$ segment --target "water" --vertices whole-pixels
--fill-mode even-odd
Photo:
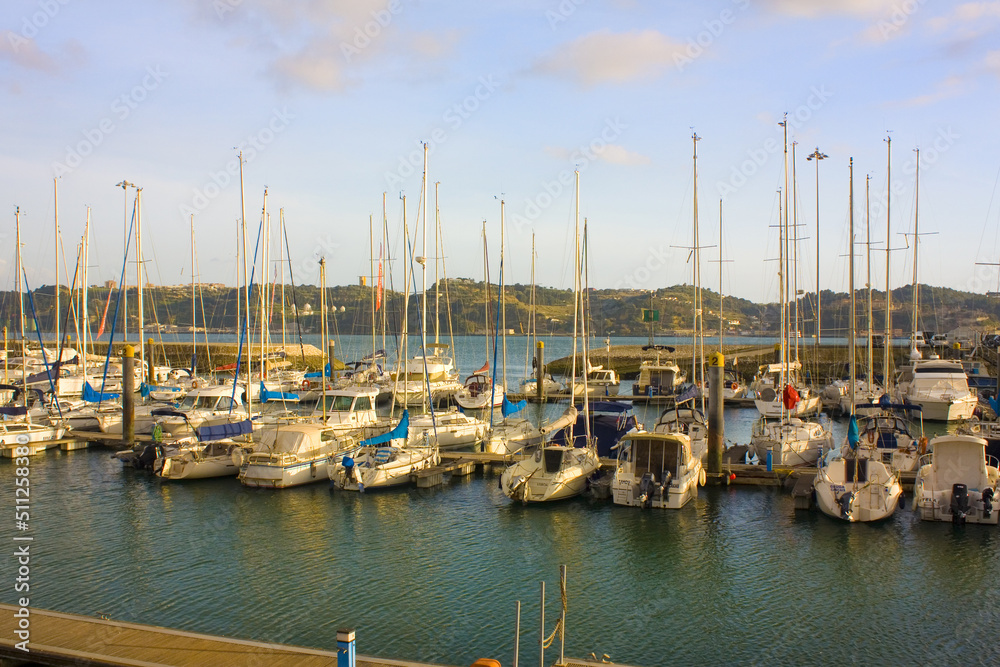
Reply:
[[[102,450],[47,454],[31,461],[33,549],[31,603],[38,607],[233,636],[332,648],[338,626],[357,627],[360,653],[461,665],[488,654],[509,664],[513,648],[514,600],[522,600],[522,664],[537,664],[538,581],[547,580],[549,630],[558,614],[557,565],[569,565],[568,655],[608,654],[618,661],[637,665],[782,663],[996,663],[1000,656],[994,633],[999,616],[992,593],[1000,570],[997,528],[920,523],[908,508],[881,525],[850,525],[813,513],[795,513],[788,492],[748,487],[701,490],[698,499],[679,511],[643,511],[585,499],[538,507],[510,503],[498,489],[496,475],[480,476],[434,490],[401,490],[363,495],[331,492],[324,483],[276,492],[243,489],[234,478],[168,485],[142,474],[126,472]],[[5,462],[0,474],[9,481],[14,470]],[[2,600],[15,600],[9,586]]]
[[[639,665],[695,664],[938,663],[997,664],[1000,651],[993,634],[1000,618],[993,596],[1000,569],[1000,534],[994,527],[921,523],[908,507],[881,525],[851,525],[814,513],[795,512],[788,492],[754,487],[700,489],[698,499],[679,511],[643,511],[582,498],[546,506],[513,505],[499,492],[497,475],[475,476],[434,490],[407,489],[361,495],[331,492],[325,483],[275,492],[245,489],[233,478],[169,484],[122,468],[105,450],[48,453],[31,461],[33,558],[31,602],[35,607],[261,640],[334,648],[337,627],[357,627],[360,653],[460,665],[491,655],[509,665],[514,647],[514,600],[522,600],[521,662],[537,665],[539,580],[548,582],[547,632],[558,616],[558,565],[569,566],[568,656],[608,653],[617,662]],[[744,443],[757,413],[752,410],[727,410],[727,440]],[[6,498],[12,498],[13,464],[1,462]],[[4,577],[12,582],[13,560],[5,559]],[[14,602],[12,587],[5,586],[0,600]],[[639,410],[641,420],[652,421],[656,410]],[[833,424],[839,439],[845,430],[842,422]]]

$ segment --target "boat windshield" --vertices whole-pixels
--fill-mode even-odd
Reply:
[[[333,412],[345,412],[350,411],[354,397],[347,395],[336,395],[332,396],[326,396],[326,410]]]
[[[219,399],[217,396],[194,396],[188,395],[179,405],[178,409],[184,411],[198,409],[214,409]]]

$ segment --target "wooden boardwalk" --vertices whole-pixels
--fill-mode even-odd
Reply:
[[[336,646],[332,651],[221,637],[151,626],[35,609],[30,609],[30,654],[17,649],[15,606],[0,603],[0,658],[29,661],[33,664],[52,665],[108,665],[127,667],[195,666],[232,667],[334,667],[338,664]],[[357,655],[356,667],[425,667],[425,663],[418,663],[369,657]]]

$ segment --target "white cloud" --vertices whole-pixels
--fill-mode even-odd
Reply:
[[[609,144],[602,149],[596,152],[599,159],[613,164],[624,165],[646,165],[652,163],[649,157],[636,152],[630,151],[618,144]]]
[[[991,72],[1000,76],[1000,50],[994,50],[989,52],[988,52],[984,60],[984,63]]]
[[[1000,0],[993,0],[986,2],[967,2],[955,6],[950,13],[928,20],[928,26],[937,31],[944,31],[957,24],[966,24],[979,22],[984,19],[995,18],[1000,18]]]
[[[901,0],[763,0],[763,5],[768,9],[774,12],[791,16],[805,18],[814,18],[831,15],[843,15],[865,17],[888,13]]]
[[[674,41],[655,30],[648,30],[614,33],[606,29],[585,35],[563,45],[554,52],[536,62],[534,71],[570,78],[585,87],[606,83],[622,83],[653,78],[674,63],[674,58],[683,54],[684,45]]]

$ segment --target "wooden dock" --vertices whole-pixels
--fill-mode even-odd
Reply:
[[[656,395],[650,396],[644,394],[640,395],[624,394],[607,396],[591,394],[587,397],[591,403],[598,402],[612,402],[631,401],[637,404],[664,405],[674,404],[675,395],[665,396]],[[756,406],[753,398],[740,398],[738,399],[726,399],[724,408],[752,408]],[[515,402],[523,399],[531,403],[539,403],[537,394],[523,394],[508,392],[507,396],[510,401]],[[569,402],[570,394],[553,394],[545,394],[541,402],[548,403]],[[575,401],[581,401],[583,397],[577,396]]]
[[[0,658],[43,665],[79,665],[144,667],[211,665],[215,667],[334,667],[338,664],[336,648],[325,650],[216,636],[152,626],[36,609],[30,609],[30,630],[29,653],[16,649],[18,620],[14,615],[18,608],[12,605],[0,604]],[[418,663],[357,655],[356,667],[426,667],[425,663]]]
[[[442,457],[442,464],[411,473],[411,481],[415,483],[418,488],[428,488],[444,484],[446,476],[457,477],[462,477],[470,475],[474,472],[477,465],[476,461],[465,457],[461,458],[446,458]]]

